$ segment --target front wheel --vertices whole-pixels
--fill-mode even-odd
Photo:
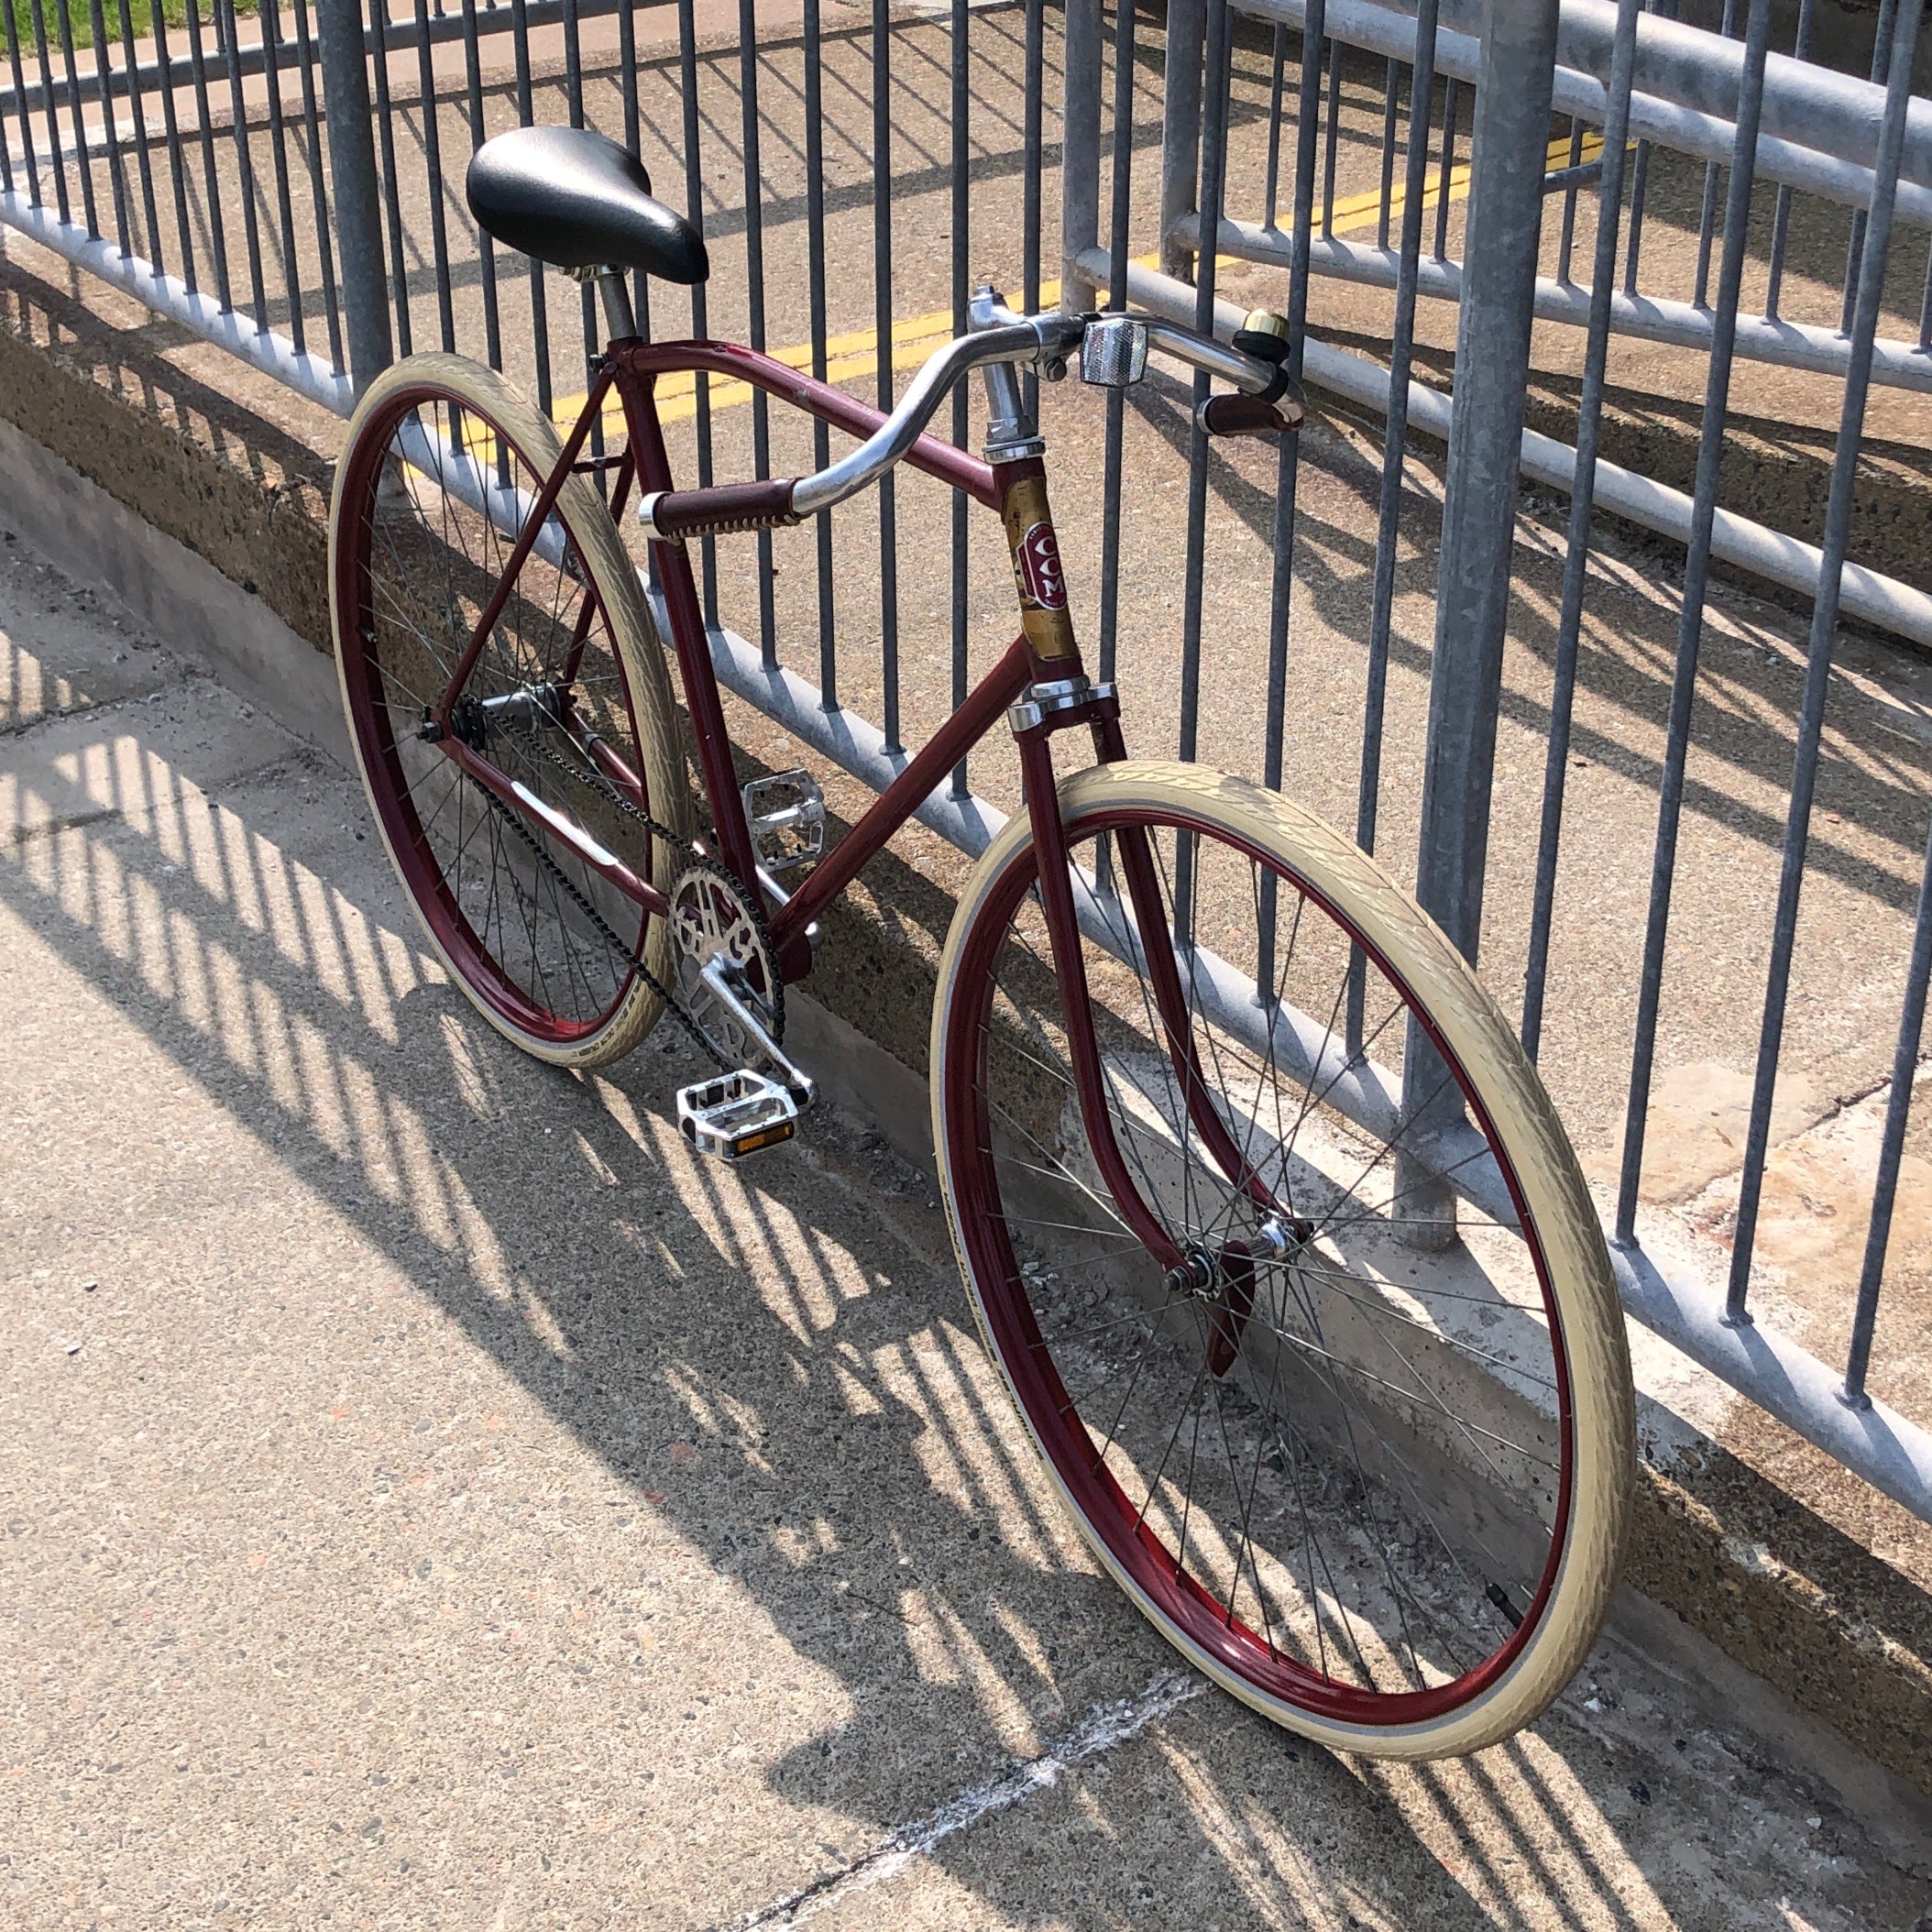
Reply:
[[[1357,848],[1276,794],[1194,766],[1122,763],[1078,774],[1060,787],[1106,1105],[1126,1172],[1187,1264],[1166,1268],[1136,1240],[1088,1144],[1024,814],[994,840],[962,898],[941,962],[931,1054],[935,1141],[955,1243],[983,1334],[1046,1465],[1101,1563],[1168,1639],[1214,1680],[1273,1719],[1332,1747],[1397,1758],[1457,1755],[1501,1740],[1535,1718],[1573,1675],[1598,1630],[1619,1568],[1634,1475],[1633,1398],[1622,1318],[1597,1219],[1567,1139],[1509,1026],[1438,928]],[[1162,908],[1192,1051],[1180,1045],[1122,882],[1138,863],[1143,909]]]

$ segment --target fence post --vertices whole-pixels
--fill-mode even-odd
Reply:
[[[1456,354],[1424,772],[1417,897],[1472,962],[1478,946],[1531,335],[1551,121],[1558,9],[1556,0],[1484,0],[1471,159],[1471,189]],[[1405,1053],[1405,1132],[1422,1140],[1461,1116],[1461,1098],[1432,1044],[1411,1020]],[[1446,1246],[1454,1237],[1454,1197],[1448,1184],[1398,1151],[1396,1189],[1405,1236],[1419,1247]]]
[[[1065,15],[1062,194],[1062,309],[1072,314],[1096,306],[1095,284],[1074,268],[1081,253],[1098,245],[1103,49],[1100,0],[1067,0]]]
[[[357,398],[393,359],[393,339],[384,266],[375,145],[362,17],[358,0],[315,0],[332,187],[334,221],[339,254],[350,371]]]
[[[1191,280],[1194,275],[1194,259],[1189,250],[1169,240],[1175,224],[1198,209],[1201,124],[1207,0],[1169,0],[1167,14],[1164,77],[1159,253],[1161,272]]]

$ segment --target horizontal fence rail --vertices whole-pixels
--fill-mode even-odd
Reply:
[[[1869,400],[1932,397],[1932,105],[1908,93],[1920,0],[1888,0],[1873,71],[1846,76],[1807,57],[1811,0],[1789,51],[1771,46],[1767,0],[1734,0],[1719,33],[1603,0],[1494,0],[1513,45],[1485,49],[1475,0],[1169,0],[1164,18],[1078,0],[891,6],[829,28],[814,0],[762,39],[751,0],[719,36],[682,0],[264,0],[254,16],[203,0],[138,38],[124,0],[93,0],[80,46],[66,7],[0,8],[0,223],[339,416],[392,357],[434,346],[486,360],[567,422],[599,339],[589,292],[497,250],[469,222],[460,184],[474,148],[503,126],[570,120],[623,139],[708,240],[715,273],[697,290],[632,289],[647,333],[735,337],[889,406],[897,377],[964,326],[971,282],[993,270],[1018,304],[1133,305],[1231,335],[1244,313],[1226,282],[1259,274],[1294,324],[1291,374],[1380,424],[1373,540],[1367,544],[1353,749],[1302,744],[1297,684],[1334,545],[1308,438],[1288,437],[1258,478],[1212,456],[1172,386],[1093,400],[1092,641],[1102,676],[1157,651],[1173,686],[1147,700],[1136,744],[1234,765],[1277,787],[1344,762],[1359,842],[1415,857],[1423,900],[1469,952],[1498,917],[1522,927],[1523,1040],[1564,1092],[1552,981],[1578,914],[1571,872],[1578,694],[1611,520],[1669,541],[1676,634],[1632,928],[1642,955],[1606,1025],[1628,1031],[1619,1172],[1604,1198],[1620,1288],[1632,1315],[1909,1509],[1932,1520],[1932,1443],[1916,1419],[1872,1397],[1932,954],[1932,841],[1913,793],[1912,895],[1889,928],[1897,1024],[1843,1368],[1830,1366],[1762,1305],[1752,1261],[1780,1070],[1803,1031],[1791,1005],[1841,618],[1932,647],[1932,579],[1862,561],[1855,501]],[[1700,666],[1714,565],[1810,605],[1754,987],[1756,1059],[1723,1289],[1649,1251],[1644,1150],[1670,975],[1684,818],[1697,806]],[[821,755],[881,790],[963,692],[1005,565],[961,499],[920,478],[889,478],[880,491],[784,534],[699,545],[699,579],[721,682]],[[1520,876],[1486,889],[1503,598],[1411,637],[1419,454],[1446,445],[1568,499],[1546,688],[1533,720],[1542,774]],[[1828,486],[1817,526],[1788,529],[1721,500],[1719,461],[1743,370],[1835,387]],[[829,438],[719,377],[660,385],[675,463],[697,482],[823,467]],[[1665,479],[1605,453],[1613,358],[1638,343],[1681,360],[1704,404],[1695,476]],[[1512,295],[1466,233],[1476,128],[1520,149]],[[1015,800],[1013,774],[989,746],[921,808],[921,822],[969,854],[982,851]],[[1514,493],[1476,503],[1448,464],[1443,554],[1525,569]],[[1535,325],[1578,367],[1567,440],[1510,413]],[[1253,619],[1229,646],[1213,569],[1241,526],[1262,538],[1269,562]],[[1177,504],[1142,555],[1132,496],[1165,456]],[[1400,1080],[1364,1059],[1334,1092],[1370,1114],[1399,1104]],[[1431,315],[1484,314],[1476,357],[1428,347]],[[1448,1120],[1433,1126],[1436,1170],[1487,1202]],[[1325,323],[1327,297],[1348,290],[1382,303],[1367,334]],[[1237,742],[1224,716],[1229,647],[1255,702]],[[1397,703],[1396,675],[1411,660],[1435,694],[1432,718]],[[1828,288],[1815,271],[1819,211],[1845,225]],[[421,456],[457,494],[489,495],[447,452]],[[963,445],[977,427],[962,391],[950,426]],[[1230,968],[1229,1025],[1254,1025]],[[1482,720],[1465,743],[1444,718]]]

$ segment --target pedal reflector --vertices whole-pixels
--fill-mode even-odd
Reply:
[[[700,1152],[730,1161],[793,1138],[801,1109],[793,1092],[781,1083],[755,1071],[740,1070],[685,1087],[676,1094],[680,1131]]]

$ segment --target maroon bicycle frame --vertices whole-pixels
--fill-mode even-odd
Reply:
[[[502,581],[478,622],[437,715],[446,717],[569,473],[585,467],[613,468],[612,515],[620,515],[633,485],[643,497],[673,489],[673,479],[654,394],[659,376],[698,371],[741,382],[788,402],[862,440],[887,421],[884,412],[759,352],[707,339],[650,344],[631,337],[608,345],[578,419],[519,534]],[[1037,871],[1084,1124],[1100,1171],[1134,1233],[1166,1268],[1186,1258],[1136,1186],[1114,1137],[1102,1074],[1048,741],[1053,731],[1086,725],[1101,763],[1125,757],[1115,702],[1101,696],[1017,732],[1025,793],[1039,858]],[[1047,629],[1026,625],[994,666],[768,922],[784,979],[797,980],[810,971],[808,928],[1036,679],[1079,677],[1082,664],[1070,627],[1059,611]],[[762,906],[754,854],[701,606],[684,542],[653,540],[654,561],[707,795],[721,850],[715,855]],[[1223,1172],[1265,1213],[1278,1211],[1272,1191],[1235,1146],[1202,1079],[1173,946],[1143,942],[1158,1012],[1192,1125]],[[1046,494],[1037,458],[993,465],[930,435],[921,435],[903,460],[1006,517],[1015,551],[1042,525],[1018,530],[1010,510],[1020,501],[1044,521]],[[452,735],[443,749],[512,808],[539,820],[627,895],[660,916],[669,911],[661,892],[610,856],[591,850]],[[1136,927],[1145,937],[1168,930],[1155,863],[1144,832],[1121,833],[1118,855]],[[613,386],[625,413],[628,445],[619,457],[582,460],[582,450]],[[580,744],[608,779],[640,801],[643,786],[611,749],[573,721]]]

